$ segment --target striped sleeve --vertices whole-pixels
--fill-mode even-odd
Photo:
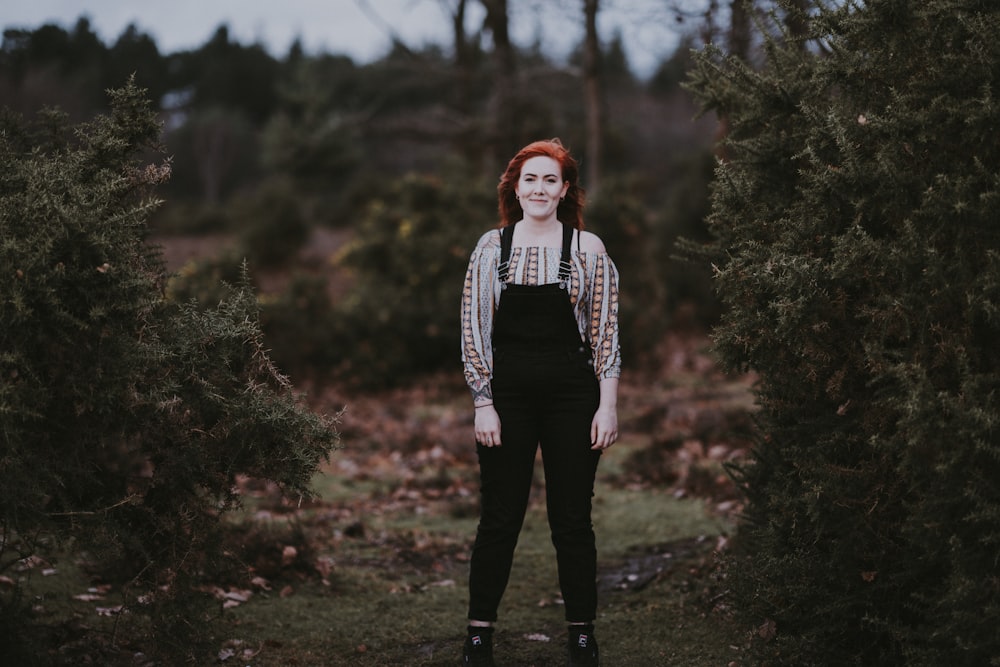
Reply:
[[[621,357],[619,339],[619,273],[609,255],[602,253],[597,255],[588,272],[590,303],[588,339],[593,350],[595,373],[599,379],[620,377],[621,372]]]
[[[491,397],[492,357],[492,334],[497,276],[496,271],[499,258],[499,234],[492,230],[482,237],[471,255],[463,287],[461,307],[462,357],[465,378],[474,398]]]

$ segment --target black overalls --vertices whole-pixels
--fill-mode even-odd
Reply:
[[[538,285],[509,284],[508,271],[514,225],[502,230],[499,276],[502,290],[494,320],[492,393],[501,424],[500,446],[489,448],[477,444],[481,478],[481,515],[471,559],[469,619],[495,622],[500,601],[508,582],[514,550],[527,508],[537,448],[541,447],[545,478],[547,511],[552,540],[556,550],[560,585],[568,622],[592,622],[596,615],[596,549],[591,517],[591,503],[599,452],[591,449],[590,428],[600,399],[590,348],[581,338],[568,294],[572,283],[570,256],[574,228],[565,225],[558,283]]]

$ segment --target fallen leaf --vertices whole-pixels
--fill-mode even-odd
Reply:
[[[289,545],[284,547],[282,554],[282,565],[287,566],[293,563],[297,557],[298,553],[297,549],[293,546]]]
[[[328,579],[334,568],[334,560],[329,557],[320,557],[315,562],[314,567],[323,579]]]
[[[240,603],[248,601],[252,595],[252,591],[246,590],[231,590],[226,592],[222,596],[224,600],[233,601]]]
[[[765,622],[758,627],[757,634],[766,641],[769,641],[775,637],[776,633],[776,623],[771,619],[766,619]]]
[[[114,616],[122,613],[123,609],[123,605],[118,605],[110,607],[96,607],[95,610],[99,616]]]

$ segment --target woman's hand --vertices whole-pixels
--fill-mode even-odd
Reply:
[[[475,433],[476,441],[486,447],[501,446],[501,441],[500,437],[501,429],[500,420],[497,412],[492,404],[475,407]]]
[[[608,448],[617,440],[618,434],[617,404],[618,378],[605,378],[600,381],[600,400],[598,408],[592,420],[591,432],[592,450],[602,450]]]
[[[591,432],[592,450],[601,450],[606,449],[612,445],[617,439],[618,435],[618,427],[617,412],[615,407],[610,407],[600,406],[592,419]]]

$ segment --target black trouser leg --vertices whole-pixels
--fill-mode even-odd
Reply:
[[[556,549],[560,583],[569,622],[591,622],[596,614],[596,549],[591,517],[592,495],[599,453],[590,450],[590,424],[598,402],[598,388],[591,371],[563,352],[551,358],[508,358],[494,385],[494,403],[500,416],[502,446],[490,448],[477,445],[480,467],[482,510],[470,566],[470,620],[495,621],[500,601],[508,582],[514,552],[528,502],[536,452],[541,442],[545,469],[547,508],[553,543]]]
[[[553,545],[556,550],[560,585],[565,605],[566,620],[570,622],[592,622],[596,616],[597,597],[596,584],[596,544],[591,515],[593,491],[600,452],[591,450],[590,428],[597,401],[589,385],[584,385],[577,391],[566,390],[542,423],[541,447],[545,473],[547,511]]]
[[[519,428],[513,415],[520,411],[503,410],[501,432],[502,446],[489,448],[476,444],[480,467],[481,495],[481,514],[471,558],[469,583],[470,595],[469,619],[483,621],[495,621],[499,604],[508,582],[515,548],[528,504],[538,440],[537,435],[526,434],[523,426]],[[495,404],[501,405],[495,396]]]

